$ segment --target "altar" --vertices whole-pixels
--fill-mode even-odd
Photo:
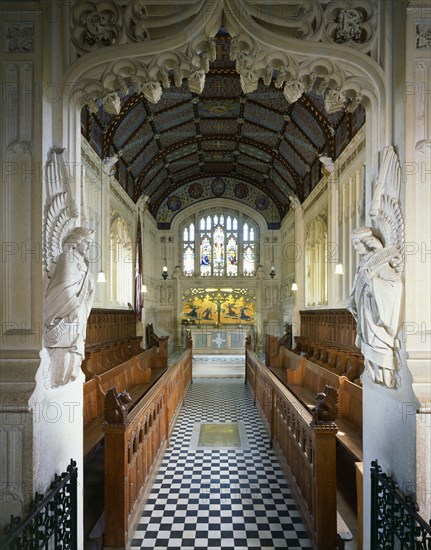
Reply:
[[[245,354],[245,338],[252,333],[253,325],[241,326],[226,326],[214,327],[202,325],[203,326],[194,326],[190,327],[193,344],[193,354]]]

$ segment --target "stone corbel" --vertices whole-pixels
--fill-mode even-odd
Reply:
[[[205,72],[202,68],[191,73],[188,78],[188,82],[189,90],[194,93],[201,94],[203,91],[205,83]]]
[[[345,93],[341,89],[337,88],[333,88],[328,90],[327,94],[325,95],[324,102],[325,109],[328,114],[331,114],[343,109],[345,105],[346,99]]]
[[[156,81],[151,81],[143,83],[139,86],[143,94],[148,101],[154,104],[157,104],[161,97],[163,92],[160,82]]]
[[[121,112],[121,100],[117,92],[108,92],[102,99],[102,105],[105,111],[112,114],[117,115]]]
[[[302,96],[304,92],[304,86],[300,79],[296,79],[290,81],[285,84],[283,91],[284,96],[286,100],[289,104],[295,103]]]

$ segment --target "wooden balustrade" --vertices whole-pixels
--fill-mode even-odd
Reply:
[[[253,352],[246,350],[246,361],[247,379],[256,403],[260,409],[274,449],[288,476],[292,481],[291,486],[313,545],[321,550],[337,548],[336,462],[336,439],[337,427],[333,422],[325,423],[313,423],[311,414],[275,376],[269,369],[262,364]]]
[[[105,547],[113,549],[126,547],[133,534],[142,512],[143,505],[151,488],[152,477],[157,470],[165,450],[169,445],[169,438],[192,376],[192,351],[189,347],[181,356],[136,404],[133,409],[127,411],[120,398],[114,415],[109,406],[108,397],[105,401],[105,421],[103,425],[105,440]]]

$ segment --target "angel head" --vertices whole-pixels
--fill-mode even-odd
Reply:
[[[94,230],[82,227],[76,227],[64,238],[63,243],[63,249],[70,248],[76,248],[82,245],[85,250],[89,245],[92,239],[92,235],[94,234]]]
[[[381,241],[374,235],[371,227],[360,227],[352,230],[352,243],[354,247],[360,255],[366,254],[383,248]]]

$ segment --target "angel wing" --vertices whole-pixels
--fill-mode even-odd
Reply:
[[[370,208],[370,216],[372,220],[372,224],[376,234],[381,240],[385,248],[393,247],[397,253],[397,257],[393,267],[399,272],[403,270],[403,253],[405,234],[405,227],[404,220],[399,201],[399,195],[401,183],[400,163],[393,147],[391,146],[385,148],[383,152],[383,158],[372,202]]]
[[[53,267],[62,251],[62,244],[64,239],[69,232],[72,224],[78,217],[78,211],[75,201],[72,196],[69,178],[64,161],[63,155],[64,149],[56,148],[51,151],[49,160],[46,166],[46,170],[47,190],[49,199],[49,203],[46,209],[44,227],[43,260],[45,269],[48,273],[48,277],[52,276]]]

